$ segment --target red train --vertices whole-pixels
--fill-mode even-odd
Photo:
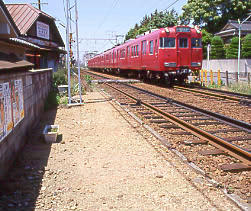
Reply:
[[[197,29],[186,26],[176,26],[158,29],[155,29],[138,36],[136,39],[132,39],[120,45],[106,51],[96,56],[88,61],[88,68],[96,70],[104,70],[110,72],[116,72],[125,75],[131,74],[135,75],[139,78],[143,78],[163,80],[171,84],[176,78],[179,82],[183,82],[192,71],[201,69],[202,61],[202,46],[201,41],[202,33]]]

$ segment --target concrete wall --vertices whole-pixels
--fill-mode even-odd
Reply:
[[[52,75],[52,69],[45,69],[47,70],[31,71],[23,72],[21,73],[17,71],[13,72],[2,73],[0,76],[0,83],[9,82],[15,80],[22,79],[23,87],[24,111],[24,117],[12,130],[0,143],[0,181],[4,177],[11,166],[17,155],[24,145],[26,140],[26,136],[29,130],[33,128],[36,123],[38,122],[41,115],[43,113],[44,103],[47,97],[51,87]]]
[[[212,72],[216,72],[219,70],[222,72],[228,71],[229,73],[234,72],[238,72],[238,60],[236,59],[222,59],[220,60],[210,60],[209,63],[209,69],[208,67],[207,60],[203,60],[202,67],[202,69],[208,69],[214,71]],[[245,74],[246,74],[249,72],[251,72],[251,59],[240,59],[240,73]]]

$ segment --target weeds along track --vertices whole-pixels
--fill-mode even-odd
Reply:
[[[227,94],[221,95],[223,94],[218,95],[218,91],[212,90],[208,91],[204,91],[203,93],[194,92],[187,90],[176,89],[178,87],[170,88],[164,87],[159,85],[146,83],[140,83],[136,84],[133,84],[133,86],[144,89],[149,90],[154,93],[167,97],[180,102],[200,108],[208,110],[212,112],[218,113],[238,120],[246,122],[251,123],[251,106],[247,103],[250,102],[249,97],[239,96],[238,98],[236,94],[233,97],[233,93]],[[123,79],[120,77],[104,73],[89,71],[83,71],[83,74],[89,74],[96,78],[97,77],[101,79],[103,78],[116,79]],[[191,88],[194,90],[196,88]]]

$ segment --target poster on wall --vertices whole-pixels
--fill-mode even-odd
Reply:
[[[3,84],[4,96],[4,110],[5,116],[4,114],[5,121],[6,131],[7,135],[6,133],[7,136],[13,128],[12,114],[11,99],[11,92],[10,83],[5,83]]]
[[[24,117],[24,113],[23,96],[23,87],[22,80],[15,80],[11,82],[12,88],[12,108],[13,116],[14,128]]]
[[[6,82],[8,83],[1,83],[0,86],[0,141],[10,133],[13,128],[12,111],[11,94],[11,90],[10,83]]]
[[[1,141],[4,137],[5,136],[4,132],[5,128],[4,130],[5,125],[4,122],[5,122],[4,117],[5,116],[4,113],[4,95],[3,88],[3,84],[0,84],[0,139]]]

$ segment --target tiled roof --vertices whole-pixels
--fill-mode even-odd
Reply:
[[[45,13],[29,4],[6,4],[6,6],[13,19],[21,33],[22,34],[26,34],[27,32],[40,15],[42,15],[54,20],[54,18]]]
[[[239,29],[239,25],[238,21],[230,20],[229,20],[227,24],[225,26],[221,31],[225,31],[224,30],[232,28],[233,29]],[[247,31],[251,31],[251,21],[248,21],[244,22],[241,26],[241,30]]]

